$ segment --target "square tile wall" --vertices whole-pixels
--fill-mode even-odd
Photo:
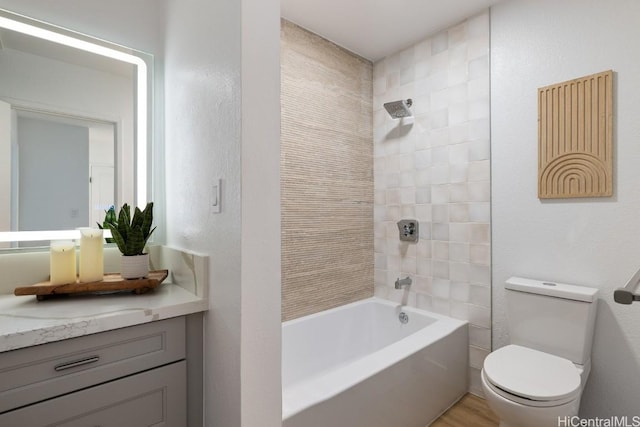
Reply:
[[[484,358],[491,350],[490,139],[489,12],[487,11],[373,64],[374,150],[374,207],[375,295],[468,321],[470,325],[470,391],[481,395],[480,372]],[[389,116],[383,107],[383,103],[412,98],[413,125]],[[412,219],[420,221],[420,241],[416,244],[399,242],[396,223],[399,219]],[[415,280],[408,291],[394,289],[395,279],[409,275]]]

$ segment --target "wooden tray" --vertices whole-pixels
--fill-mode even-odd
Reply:
[[[137,294],[145,293],[155,288],[167,278],[168,274],[168,270],[156,270],[149,272],[148,278],[134,279],[123,279],[119,273],[111,273],[105,274],[102,281],[82,283],[80,282],[58,285],[53,285],[48,281],[43,282],[30,286],[15,288],[14,295],[18,296],[29,295],[36,295],[38,300],[43,300],[56,295],[66,295],[80,293],[89,293],[111,291],[123,291],[130,290]]]

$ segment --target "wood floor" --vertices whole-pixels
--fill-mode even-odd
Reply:
[[[500,421],[488,407],[485,400],[471,394],[466,394],[463,398],[446,412],[430,426],[433,427],[497,427]]]

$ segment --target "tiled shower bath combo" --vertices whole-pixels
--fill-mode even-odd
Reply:
[[[374,165],[375,295],[397,301],[405,300],[407,304],[470,322],[470,390],[480,394],[480,371],[484,357],[489,353],[491,344],[490,228],[489,12],[485,12],[374,64]],[[413,124],[405,124],[402,119],[392,119],[382,106],[385,102],[412,98]],[[396,221],[403,218],[416,218],[420,224],[420,238],[417,244],[400,243]],[[394,280],[408,275],[414,279],[407,293],[394,289]]]

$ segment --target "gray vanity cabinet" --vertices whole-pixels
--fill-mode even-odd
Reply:
[[[102,427],[187,426],[187,415],[185,319],[180,317],[12,351],[0,353],[0,427],[36,427],[53,426],[76,427],[98,426]]]

